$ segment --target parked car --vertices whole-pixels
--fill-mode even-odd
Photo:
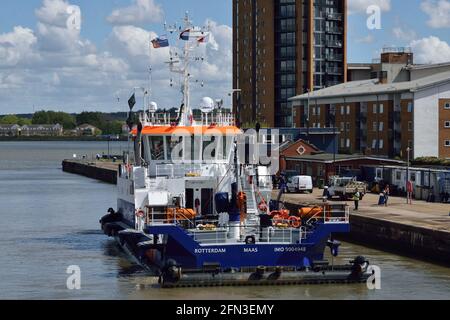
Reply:
[[[308,192],[312,193],[313,191],[313,184],[312,177],[310,176],[293,176],[289,178],[288,179],[287,186],[288,192]]]

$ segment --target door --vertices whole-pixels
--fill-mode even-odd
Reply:
[[[213,189],[201,189],[201,201],[200,205],[201,205],[200,211],[202,215],[203,216],[208,215],[212,215],[213,213]]]

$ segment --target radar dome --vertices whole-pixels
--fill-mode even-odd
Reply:
[[[150,101],[149,110],[151,112],[156,112],[158,108],[157,103],[152,101],[151,103]]]
[[[214,107],[214,101],[212,98],[208,97],[203,97],[200,106],[201,111],[204,113],[208,113],[213,111]]]

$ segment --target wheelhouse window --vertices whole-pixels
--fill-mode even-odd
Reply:
[[[164,137],[160,136],[150,136],[148,137],[149,141],[149,152],[151,160],[155,160],[158,161],[163,160],[165,159],[164,144]]]

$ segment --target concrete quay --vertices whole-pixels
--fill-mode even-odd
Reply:
[[[359,204],[359,210],[355,212],[352,200],[347,202],[351,209],[351,232],[341,238],[345,240],[371,246],[417,258],[433,261],[450,265],[450,204],[434,203],[428,203],[424,201],[413,201],[412,205],[406,204],[406,198],[390,197],[387,207],[378,205],[378,195],[368,193]],[[322,202],[321,194],[323,190],[315,190],[313,194],[285,194],[282,199],[290,210],[297,210],[303,203],[314,202]]]
[[[117,173],[120,162],[115,163],[107,161],[97,161],[75,160],[63,160],[62,164],[62,168],[64,172],[76,174],[80,175],[112,184],[117,184]]]

